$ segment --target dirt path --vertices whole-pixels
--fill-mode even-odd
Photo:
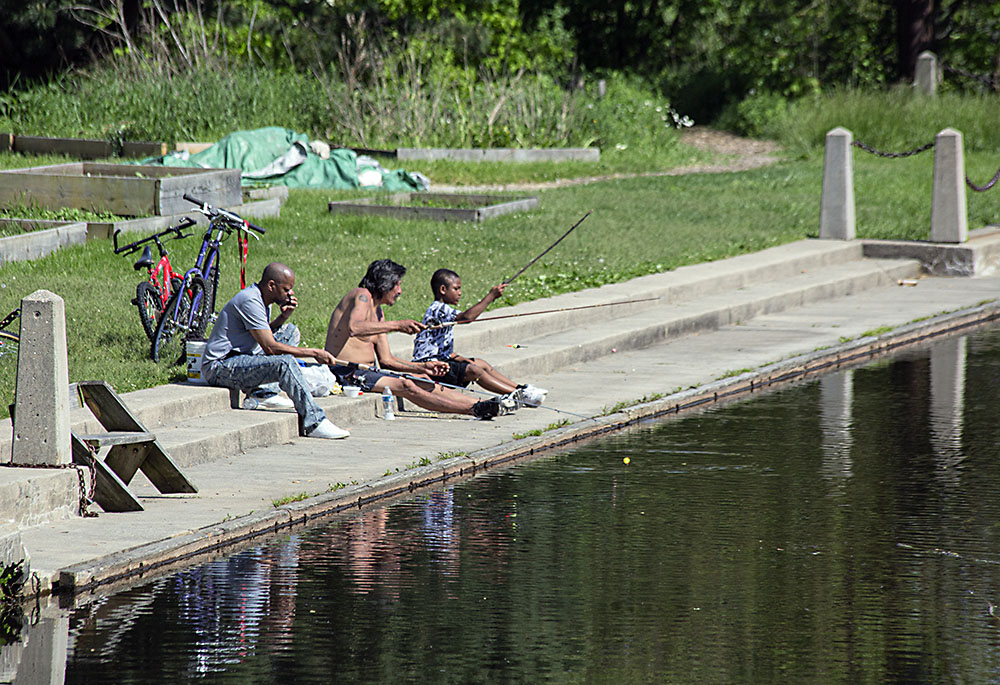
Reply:
[[[597,176],[568,179],[558,179],[554,181],[490,185],[432,186],[432,190],[442,192],[457,190],[466,191],[532,191],[582,185],[625,178],[672,176],[699,173],[718,173],[743,171],[770,165],[780,160],[780,147],[774,142],[743,138],[729,133],[696,126],[682,132],[682,142],[687,145],[722,156],[718,161],[684,166],[660,172],[619,173]]]

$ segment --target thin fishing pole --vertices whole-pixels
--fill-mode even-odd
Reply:
[[[587,305],[540,311],[480,318],[468,320],[458,320],[450,322],[439,322],[427,325],[426,329],[437,329],[452,326],[468,324],[476,322],[492,321],[496,320],[543,314],[556,313],[601,307],[637,303],[658,300],[662,298],[658,297],[650,297],[625,301]]]
[[[492,398],[500,397],[499,395],[466,387],[451,384],[441,381],[437,381],[430,378],[423,378],[400,372],[387,371],[382,369],[378,369],[370,365],[340,360],[335,358],[335,364],[345,366],[356,368],[363,370],[374,371],[399,378],[403,378],[411,380],[415,382],[428,382],[445,387],[461,391],[466,391]],[[527,406],[532,406],[545,409],[559,413],[566,414],[587,420],[596,420],[595,418],[540,404],[536,405],[530,405],[523,401],[515,400],[520,404]]]
[[[591,214],[593,210],[589,210],[586,214],[558,239],[537,256],[533,259],[512,277],[504,281],[504,284],[509,284],[518,277],[538,260],[553,248],[573,231]]]

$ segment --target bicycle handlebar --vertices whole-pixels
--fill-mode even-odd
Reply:
[[[240,227],[245,227],[253,230],[263,235],[267,230],[251,223],[233,212],[225,209],[214,207],[207,203],[194,197],[186,193],[182,197],[187,201],[199,206],[197,210],[210,219],[217,217],[221,217],[230,222],[238,223]]]
[[[189,218],[185,218],[181,223],[175,226],[169,227],[164,230],[142,239],[133,242],[127,245],[119,247],[117,240],[118,236],[122,231],[118,228],[113,235],[113,246],[115,254],[129,254],[138,250],[140,246],[146,243],[168,235],[172,233],[175,234],[175,239],[189,237],[193,234],[186,234],[182,233],[183,229],[197,224],[196,220]]]

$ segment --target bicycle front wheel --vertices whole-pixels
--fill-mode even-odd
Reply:
[[[151,348],[151,359],[156,362],[164,360],[173,365],[184,363],[185,355],[185,341],[189,338],[202,336],[204,332],[204,313],[206,284],[203,278],[196,276],[188,282],[187,287],[180,288],[171,298],[157,326]]]
[[[151,342],[154,338],[158,322],[162,315],[162,302],[159,291],[151,283],[144,281],[137,285],[135,304],[138,310],[141,323],[146,334]]]

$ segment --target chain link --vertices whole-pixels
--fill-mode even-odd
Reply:
[[[967,177],[966,180],[967,185],[973,190],[977,192],[983,192],[992,188],[1000,179],[1000,167],[991,180],[982,186],[978,186]]]
[[[861,141],[853,141],[852,145],[880,157],[887,158],[903,158],[918,154],[928,150],[934,147],[936,141],[933,141],[917,148],[904,152],[894,153],[881,151],[874,148]]]
[[[0,329],[4,329],[16,318],[20,317],[21,313],[21,308],[17,308],[7,315],[0,323]]]
[[[953,67],[947,64],[942,64],[944,71],[956,74],[972,80],[978,81],[990,88],[995,88],[995,78],[991,75],[985,76],[972,73],[956,67]]]

